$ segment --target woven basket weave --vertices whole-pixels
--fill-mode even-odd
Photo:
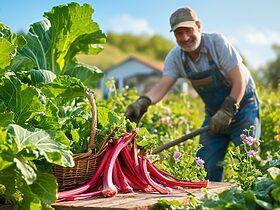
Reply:
[[[103,156],[103,154],[106,148],[106,144],[105,142],[101,145],[100,149],[96,152],[96,137],[95,139],[97,119],[96,114],[96,107],[93,96],[92,92],[87,88],[86,93],[92,108],[92,124],[90,134],[90,140],[88,145],[88,149],[86,153],[74,154],[73,157],[75,163],[75,167],[63,167],[57,165],[53,166],[53,171],[58,183],[58,191],[62,191],[79,187],[86,183],[93,175],[95,171],[96,171]]]

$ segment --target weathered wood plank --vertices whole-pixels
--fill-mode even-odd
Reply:
[[[149,210],[155,207],[158,199],[175,200],[179,200],[181,203],[186,204],[188,203],[190,197],[187,192],[194,194],[198,199],[202,198],[205,193],[200,189],[188,189],[184,191],[175,190],[170,194],[164,195],[157,193],[149,193],[137,192],[125,194],[119,193],[115,197],[109,198],[103,198],[101,197],[82,200],[78,201],[74,201],[60,202],[53,204],[53,207],[57,210],[102,210],[106,209],[119,210]],[[210,182],[208,188],[208,192],[212,193],[217,192],[221,192],[232,187],[233,184],[222,182]]]

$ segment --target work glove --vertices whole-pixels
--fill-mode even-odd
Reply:
[[[142,116],[147,112],[148,108],[151,104],[152,102],[150,98],[146,96],[140,96],[134,103],[129,105],[125,113],[125,117],[131,121],[132,122],[136,122],[134,123],[138,124]]]
[[[236,101],[236,99],[230,96],[227,96],[220,109],[211,117],[209,127],[209,132],[212,134],[217,134],[223,132],[230,124],[232,120],[238,111],[239,105]]]

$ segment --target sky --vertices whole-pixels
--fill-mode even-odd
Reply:
[[[98,23],[101,30],[106,33],[110,31],[117,33],[130,33],[136,35],[151,35],[158,34],[167,39],[175,42],[173,34],[169,32],[169,18],[172,12],[181,7],[190,7],[195,10],[202,24],[202,28],[203,32],[224,34],[230,41],[246,59],[250,68],[258,68],[275,59],[276,55],[272,48],[272,44],[276,44],[280,45],[280,0],[178,0],[82,0],[74,1],[80,4],[86,3],[91,5],[95,11],[92,17],[93,20]],[[66,0],[1,0],[0,15],[0,22],[9,27],[13,32],[28,31],[30,24],[46,19],[43,16],[44,12],[50,11],[53,6],[73,2]]]

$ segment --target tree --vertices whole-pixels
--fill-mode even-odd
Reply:
[[[280,68],[280,45],[276,45],[276,44],[272,46],[273,50],[275,51],[277,56],[276,55],[276,60],[273,61],[268,63],[267,68],[268,69],[262,71],[264,71],[264,76],[265,82],[267,85],[271,85],[272,88],[276,89],[279,87],[280,81],[280,72],[279,74]]]
[[[171,50],[174,45],[174,43],[166,39],[159,35],[148,36],[142,35],[137,36],[127,33],[121,34],[117,34],[110,32],[107,35],[107,43],[112,45],[116,47],[122,51],[122,52],[130,54],[133,53],[137,53],[142,54],[151,59],[153,59],[163,61],[168,52]]]

